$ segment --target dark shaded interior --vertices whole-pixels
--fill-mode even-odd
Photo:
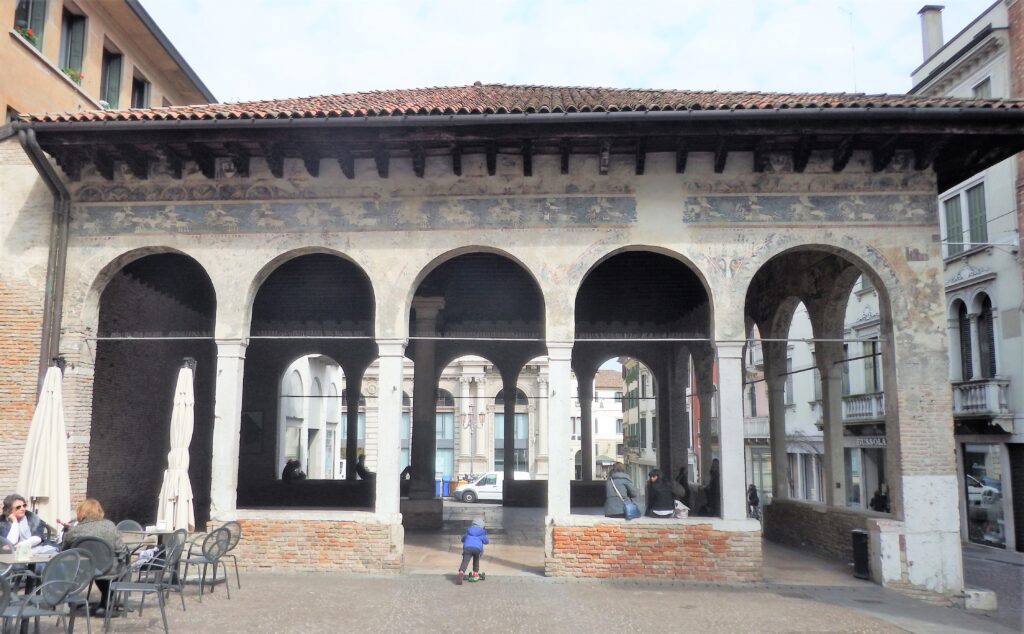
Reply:
[[[89,461],[88,495],[97,498],[114,521],[127,518],[150,524],[156,519],[158,496],[170,443],[169,432],[175,384],[184,356],[197,359],[195,376],[195,424],[190,450],[190,469],[197,525],[203,526],[208,519],[215,387],[216,349],[213,337],[216,303],[212,282],[198,263],[185,255],[160,254],[143,257],[118,270],[101,295],[95,369]],[[189,337],[157,340],[101,340],[106,337]]]

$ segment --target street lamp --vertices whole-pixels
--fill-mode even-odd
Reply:
[[[471,447],[470,458],[470,476],[474,476],[475,468],[474,462],[477,449],[476,436],[476,431],[478,427],[482,428],[485,416],[483,412],[478,413],[475,411],[476,407],[475,403],[471,402],[468,406],[468,411],[462,414],[462,427],[469,430]]]

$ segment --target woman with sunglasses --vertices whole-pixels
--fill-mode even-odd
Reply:
[[[0,536],[15,546],[22,542],[28,542],[32,547],[34,552],[56,552],[56,546],[47,542],[47,524],[35,514],[27,509],[26,499],[17,493],[4,497],[2,517],[0,521]]]

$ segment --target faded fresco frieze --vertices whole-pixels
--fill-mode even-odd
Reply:
[[[366,200],[333,200],[254,202],[227,202],[137,203],[120,205],[100,204],[75,206],[71,228],[72,234],[79,236],[160,233],[253,233],[345,231],[576,227],[612,227],[633,225],[637,219],[636,200],[631,196],[559,196],[555,197],[511,197]]]
[[[919,194],[865,194],[842,196],[812,195],[744,195],[684,196],[682,203],[682,220],[688,223],[724,223],[732,222],[755,223],[891,223],[903,225],[934,225],[935,195],[923,193]]]

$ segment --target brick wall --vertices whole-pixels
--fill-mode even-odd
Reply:
[[[891,516],[865,511],[855,511],[839,507],[833,507],[790,500],[776,499],[764,507],[764,535],[766,539],[788,545],[811,549],[820,554],[844,561],[852,560],[852,542],[850,531],[854,529],[868,530],[868,519]]]
[[[48,244],[53,209],[51,197],[15,137],[0,142],[0,234],[3,238],[3,256],[0,260],[0,490],[9,493],[14,490],[37,397],[38,362],[41,340]]]
[[[550,576],[579,577],[655,577],[707,581],[749,582],[760,581],[762,577],[761,531],[737,532],[714,529],[714,522],[696,523],[692,520],[609,520],[602,519],[590,525],[553,526],[548,528],[548,553],[545,559],[545,575]]]
[[[234,552],[241,568],[251,570],[266,570],[356,572],[401,572],[403,561],[404,532],[401,525],[347,520],[265,518],[261,519],[240,519],[242,538]],[[210,521],[211,530],[221,523]]]

